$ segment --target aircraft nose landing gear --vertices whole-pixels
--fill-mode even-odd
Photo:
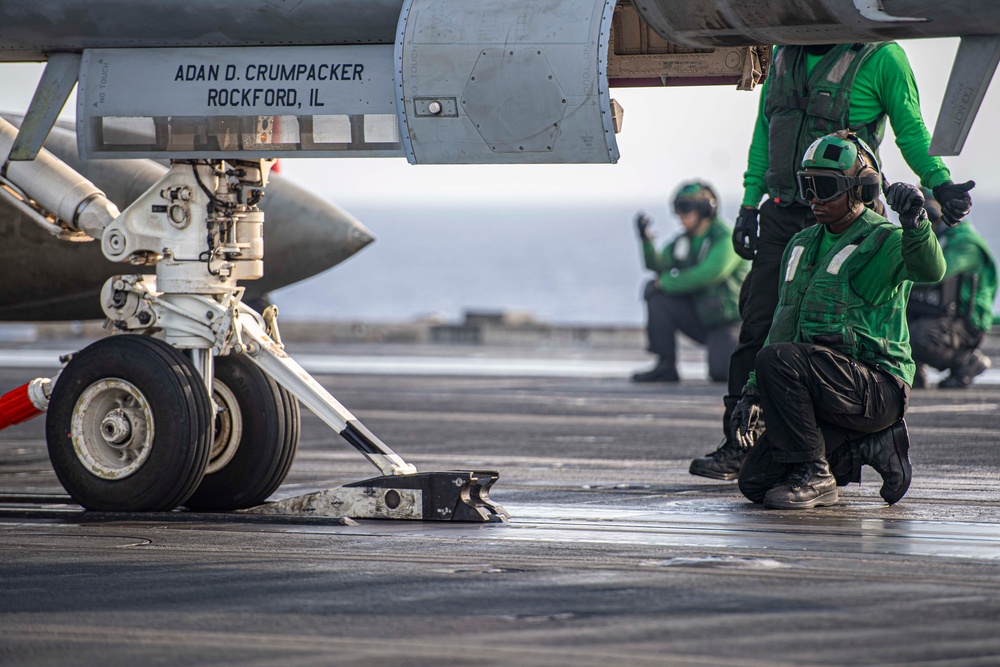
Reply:
[[[72,498],[86,509],[105,511],[168,511],[182,504],[195,511],[244,510],[252,513],[473,522],[505,522],[510,515],[488,495],[499,475],[491,471],[454,471],[390,474],[260,506],[286,478],[297,448],[299,433],[299,407],[297,399],[263,370],[259,361],[245,355],[221,356],[214,365],[213,398],[218,407],[213,411],[201,376],[189,357],[159,339],[127,333],[100,340],[75,354],[63,369],[49,399],[46,430],[50,459],[58,478]],[[340,434],[388,471],[408,466],[338,404],[345,422]],[[261,335],[250,325],[248,335]],[[278,362],[293,364],[287,357]]]
[[[46,430],[50,458],[58,478],[73,499],[87,509],[110,511],[168,511],[182,505],[195,510],[242,510],[260,504],[277,489],[289,471],[299,438],[299,402],[365,456],[383,476],[332,490],[341,499],[330,506],[340,516],[488,522],[507,520],[508,514],[487,496],[496,472],[455,471],[420,473],[383,443],[283,350],[274,306],[260,314],[243,304],[241,281],[263,276],[263,214],[257,207],[272,163],[266,160],[176,160],[160,181],[104,226],[94,227],[108,260],[154,265],[157,273],[112,276],[101,291],[101,303],[114,335],[75,353],[55,382],[40,378],[0,397],[0,429],[48,410]],[[169,212],[178,207],[186,211],[182,217]],[[315,515],[331,513],[309,509]]]

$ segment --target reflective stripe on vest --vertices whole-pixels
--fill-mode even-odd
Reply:
[[[912,382],[913,368],[905,320],[905,309],[910,283],[906,280],[887,302],[874,307],[855,293],[850,284],[851,278],[874,257],[897,228],[866,208],[862,216],[822,257],[817,257],[825,229],[818,225],[795,235],[789,253],[778,305],[768,338],[770,342],[795,341],[824,345],[865,363],[883,368],[907,382]]]

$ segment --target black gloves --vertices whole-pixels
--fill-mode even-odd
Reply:
[[[735,224],[732,239],[735,252],[743,259],[752,260],[757,250],[758,228],[758,209],[750,206],[742,206]]]
[[[651,222],[650,218],[644,212],[638,212],[634,218],[638,234],[641,240],[650,241],[654,238],[649,230]]]
[[[900,225],[905,229],[916,229],[922,220],[927,219],[927,214],[924,208],[924,198],[918,187],[907,183],[898,182],[891,184],[886,192],[886,202],[891,209],[898,214]]]
[[[975,186],[975,182],[971,180],[961,184],[956,184],[950,181],[933,188],[934,197],[941,206],[943,220],[950,226],[957,225],[970,210],[972,205],[972,199],[969,192]]]
[[[734,408],[730,420],[730,426],[737,445],[744,450],[749,450],[764,431],[764,423],[761,417],[760,395],[757,389],[745,385],[740,399]]]

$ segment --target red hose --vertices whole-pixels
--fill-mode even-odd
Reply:
[[[43,413],[31,402],[28,391],[29,382],[6,393],[0,399],[0,430],[23,422]]]

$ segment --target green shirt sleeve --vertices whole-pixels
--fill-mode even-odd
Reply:
[[[673,254],[673,249],[676,238],[664,246],[658,253],[654,244],[651,240],[642,239],[642,251],[644,264],[647,269],[659,275],[670,270],[676,264]]]
[[[897,43],[889,43],[873,54],[858,70],[852,89],[849,112],[849,121],[852,127],[860,127],[876,121],[885,113],[896,137],[896,143],[904,159],[925,187],[932,188],[952,179],[950,173],[941,159],[928,154],[931,138],[923,120],[915,77],[905,53]],[[769,123],[764,112],[767,84],[766,80],[760,88],[757,119],[753,132],[744,179],[744,194],[742,205],[757,207],[767,192],[765,176],[769,163]]]
[[[858,295],[874,306],[881,305],[891,298],[903,281],[924,282],[938,282],[944,274],[946,266],[941,248],[928,220],[924,220],[916,229],[897,229],[890,235],[874,258],[863,267],[851,281],[851,286]]]
[[[664,292],[673,294],[694,292],[722,282],[736,270],[742,260],[735,252],[731,244],[722,240],[711,245],[703,261],[689,268],[679,269],[674,268],[664,271],[660,277],[660,285]]]
[[[765,180],[765,175],[769,165],[769,123],[764,112],[764,103],[767,87],[767,80],[760,87],[757,118],[754,126],[752,138],[748,154],[747,165],[743,180],[744,194],[742,205],[757,208],[767,192]]]
[[[658,274],[664,270],[662,263],[661,255],[658,254],[652,241],[643,239],[641,243],[642,247],[642,251],[645,268]]]
[[[875,52],[859,70],[852,91],[850,113],[850,124],[856,127],[874,121],[884,109],[896,138],[896,144],[906,162],[919,178],[923,186],[932,188],[952,179],[949,171],[941,159],[928,154],[931,136],[924,123],[921,113],[919,95],[914,75],[904,50],[897,44],[892,42]]]

